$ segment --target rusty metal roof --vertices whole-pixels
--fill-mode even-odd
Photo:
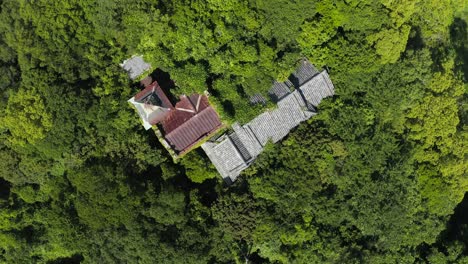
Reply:
[[[162,127],[165,134],[167,134],[171,132],[184,123],[194,116],[197,113],[187,111],[179,110],[179,108],[175,108],[175,109],[170,111],[169,115],[166,118],[162,123]]]
[[[144,89],[134,96],[134,100],[137,102],[141,103],[145,103],[166,108],[173,108],[172,104],[166,95],[162,90],[157,81],[154,81],[154,82],[147,86]]]
[[[208,133],[218,128],[221,124],[219,117],[214,109],[210,106],[206,95],[194,94],[188,97],[186,96],[181,96],[179,101],[175,106],[175,108],[171,109],[166,118],[161,123],[163,132],[167,141],[176,151],[180,152],[191,146]]]
[[[199,112],[193,115],[188,119],[180,123],[177,118],[170,122],[177,122],[177,126],[172,127],[170,128],[174,128],[169,132],[165,131],[165,137],[169,143],[176,151],[180,152],[186,149],[195,143],[204,136],[214,130],[221,126],[221,122],[215,110],[211,107],[208,107]],[[176,110],[173,112],[184,112],[182,111]],[[179,117],[182,118],[182,115]]]

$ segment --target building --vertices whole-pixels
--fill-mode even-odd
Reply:
[[[150,76],[141,81],[142,85],[147,85],[144,89],[138,93],[128,101],[136,108],[145,129],[154,128],[161,132],[162,136],[163,144],[170,147],[176,154],[180,154],[184,153],[201,140],[220,128],[222,124],[217,113],[210,105],[206,95],[193,94],[189,96],[182,95],[179,100],[174,106],[156,81],[152,81]]]
[[[148,63],[144,61],[142,56],[134,56],[131,58],[126,60],[121,64],[120,65],[128,74],[130,78],[130,79],[134,80],[139,76],[150,69],[151,65]]]
[[[222,136],[212,141],[205,142],[202,147],[218,171],[226,182],[231,183],[236,180],[239,174],[250,165],[263,150],[266,144],[270,141],[276,143],[282,139],[294,128],[304,121],[307,120],[316,114],[316,108],[324,97],[334,96],[334,87],[326,71],[318,72],[311,63],[304,59],[297,71],[284,83],[275,82],[269,91],[269,95],[277,104],[277,108],[271,111],[264,112],[248,123],[241,126],[237,123],[232,126],[233,132]]]
[[[180,97],[180,101],[176,104],[174,109],[170,111],[165,119],[161,122],[163,131],[165,138],[174,150],[179,153],[183,152],[193,146],[201,139],[217,130],[222,124],[216,111],[210,106],[206,95],[193,94],[188,97],[184,95]]]
[[[154,125],[165,120],[171,110],[175,110],[172,104],[156,81],[152,82],[128,101],[136,108],[142,120],[144,126],[146,130],[150,129]]]

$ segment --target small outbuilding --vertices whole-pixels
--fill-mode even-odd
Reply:
[[[144,61],[142,56],[134,56],[131,58],[126,60],[121,64],[120,65],[128,74],[130,78],[130,79],[134,80],[145,72],[149,70],[152,66],[150,64]]]

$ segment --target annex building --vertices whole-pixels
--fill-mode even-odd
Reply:
[[[152,76],[148,76],[139,83],[145,88],[127,101],[134,106],[138,113],[146,130],[153,128],[158,136],[162,144],[169,150],[173,151],[175,155],[182,155],[188,151],[199,142],[218,130],[222,125],[220,118],[214,109],[210,106],[207,95],[193,94],[189,96],[184,95],[180,96],[179,101],[174,105],[166,95],[156,80],[152,80]],[[138,77],[136,73],[141,74],[149,69],[141,57],[135,57],[124,62],[122,67],[127,70],[131,79]]]
[[[276,143],[282,139],[294,128],[302,122],[307,120],[316,114],[316,108],[322,99],[334,95],[334,87],[329,77],[328,73],[324,70],[320,72],[307,60],[303,60],[297,71],[293,73],[287,81],[282,83],[275,82],[269,91],[270,97],[277,102],[277,108],[271,111],[267,111],[261,114],[246,124],[242,125],[236,123],[232,126],[233,132],[229,134],[225,134],[218,138],[204,143],[202,147],[205,152],[223,178],[227,183],[231,183],[236,180],[240,173],[249,166],[263,150],[266,144],[270,141]],[[261,102],[265,100],[262,97],[257,95],[252,100],[256,102]]]

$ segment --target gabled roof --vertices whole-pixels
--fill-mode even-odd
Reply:
[[[204,136],[215,130],[221,126],[221,122],[215,110],[210,107],[208,107],[195,114],[188,119],[181,123],[176,127],[169,132],[164,131],[165,133],[165,137],[169,143],[176,151],[180,152],[188,148],[194,144],[200,139]],[[175,112],[179,110],[175,110]]]
[[[288,86],[289,83],[282,83],[275,81],[273,85],[269,91],[269,94],[273,101],[277,102],[287,95],[291,92],[291,86]]]
[[[185,112],[196,113],[196,108],[189,98],[184,95],[180,97],[180,101],[176,103],[176,107],[175,105],[176,110],[184,111]]]
[[[250,103],[254,105],[256,104],[260,104],[265,105],[267,103],[266,99],[262,95],[257,93],[250,97]]]
[[[160,122],[165,119],[169,111],[174,108],[171,103],[160,87],[156,81],[146,87],[128,101],[135,106],[143,122],[144,127],[148,130],[154,125]]]
[[[253,158],[255,157],[262,151],[263,147],[257,138],[257,135],[251,130],[249,125],[240,126],[237,122],[231,126],[233,127],[234,133],[240,142],[244,145],[245,149],[244,151],[248,152],[248,154],[244,154],[241,156],[245,157],[245,161],[248,162]]]
[[[326,97],[333,96],[334,94],[334,87],[330,80],[327,72],[323,70],[323,72],[317,75],[312,79],[303,84],[299,89],[307,103],[311,103],[314,107],[318,106],[322,99]]]
[[[320,73],[308,60],[303,59],[300,64],[298,68],[292,75],[289,79],[293,84],[296,87],[302,86],[305,83],[311,79],[315,76]]]
[[[209,105],[208,98],[204,95],[195,94],[188,97],[184,95],[180,97],[180,101],[176,103],[174,111],[171,112],[166,119],[162,124],[163,129],[166,134],[171,132],[178,127],[187,121],[198,113],[210,106]]]
[[[171,132],[181,125],[186,122],[195,115],[195,112],[191,111],[183,111],[178,109],[180,108],[175,108],[173,112],[172,110],[163,122],[161,123],[163,130],[166,134]]]
[[[166,108],[173,108],[172,104],[166,95],[162,90],[157,81],[154,81],[154,82],[147,86],[141,91],[134,96],[135,101],[140,103],[149,104]]]
[[[189,147],[207,134],[215,130],[221,126],[221,122],[215,110],[210,106],[206,95],[194,94],[188,97],[186,96],[180,96],[180,101],[176,104],[174,109],[170,111],[168,115],[162,123],[161,123],[164,134],[169,143],[176,151],[180,152]]]
[[[231,182],[235,180],[242,170],[243,170],[249,166],[244,160],[240,154],[230,138],[227,137],[219,143],[206,142],[202,146],[202,148],[210,159],[215,167],[225,180],[227,180]]]

